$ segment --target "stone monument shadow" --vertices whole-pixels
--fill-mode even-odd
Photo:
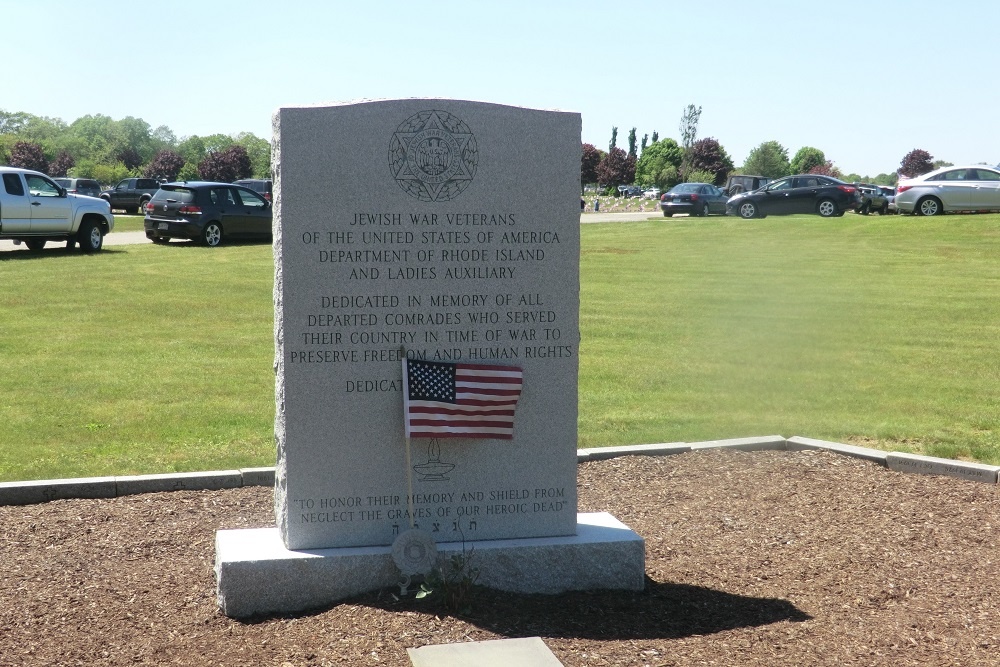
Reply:
[[[628,640],[677,639],[743,628],[758,627],[780,622],[803,622],[814,618],[787,600],[740,595],[696,585],[655,581],[647,577],[645,591],[605,590],[567,592],[551,595],[513,593],[477,586],[470,599],[470,610],[467,614],[450,612],[441,605],[430,601],[395,597],[390,589],[370,592],[338,603],[294,614],[274,614],[258,615],[238,621],[250,625],[281,618],[301,618],[335,611],[342,604],[359,604],[391,612],[407,611],[426,615],[431,618],[451,615],[484,630],[509,638],[533,636],[597,640]]]
[[[479,627],[508,637],[533,636],[602,640],[647,639],[677,639],[694,635],[704,635],[740,628],[761,626],[783,621],[802,622],[812,618],[784,599],[744,596],[695,585],[656,582],[647,577],[646,590],[640,591],[606,590],[563,593],[549,596],[512,594],[494,590],[484,591],[473,600],[471,615],[462,619]]]

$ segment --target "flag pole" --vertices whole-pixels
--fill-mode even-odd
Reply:
[[[408,488],[407,501],[410,529],[415,527],[414,515],[413,486],[411,458],[411,439],[409,435],[409,425],[408,400],[409,392],[407,359],[406,357],[405,346],[400,345],[400,352],[402,367],[403,390],[404,402],[403,408],[404,416],[405,452],[406,476]]]

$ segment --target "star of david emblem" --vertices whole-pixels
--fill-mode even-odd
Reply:
[[[390,170],[393,177],[403,190],[420,201],[435,202],[448,201],[455,198],[468,187],[475,175],[478,162],[478,147],[475,137],[466,123],[443,110],[428,110],[415,114],[400,124],[390,140],[388,156]]]

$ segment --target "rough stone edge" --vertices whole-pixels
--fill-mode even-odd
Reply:
[[[598,448],[577,449],[577,462],[605,460],[622,456],[633,455],[663,456],[683,453],[691,451],[691,446],[686,443],[663,443],[659,444],[653,444],[626,446],[618,446]]]
[[[796,436],[786,440],[786,450],[791,451],[822,449],[846,456],[867,460],[887,467],[886,459],[888,452],[874,449]]]
[[[786,447],[786,439],[779,435],[770,435],[772,436],[754,437],[708,441],[691,444],[691,451],[710,449],[730,449],[744,451],[758,451],[777,450],[784,451]]]
[[[942,475],[964,480],[982,483],[996,484],[1000,475],[1000,466],[964,461],[898,452],[892,452],[887,454],[886,460],[888,469],[898,472],[920,474]]]
[[[0,482],[0,505],[28,505],[62,499],[83,498],[110,498],[129,494],[176,490],[210,490],[248,486],[273,486],[275,482],[275,467],[261,467],[236,470],[137,476],[42,480],[15,482]],[[577,449],[577,463],[610,459],[630,455],[663,456],[716,448],[749,451],[777,450],[794,451],[822,449],[845,456],[867,460],[889,468],[887,456],[925,459],[929,462],[944,462],[957,468],[997,468],[998,474],[991,482],[1000,484],[1000,466],[892,452],[797,436],[787,439],[779,435],[687,443],[681,442]],[[959,474],[950,476],[960,479],[972,479]],[[942,471],[917,474],[947,474]],[[903,469],[902,472],[916,472]]]

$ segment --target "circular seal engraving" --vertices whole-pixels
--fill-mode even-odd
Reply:
[[[440,202],[452,200],[467,188],[475,176],[478,163],[478,148],[476,140],[469,127],[461,120],[449,113],[439,110],[428,110],[415,114],[400,124],[390,140],[388,158],[391,175],[405,192],[421,201]]]
[[[417,529],[411,529],[404,532],[395,539],[392,545],[392,559],[401,572],[406,576],[418,574],[425,575],[431,571],[435,564],[437,557],[436,545],[432,537],[425,531]]]

